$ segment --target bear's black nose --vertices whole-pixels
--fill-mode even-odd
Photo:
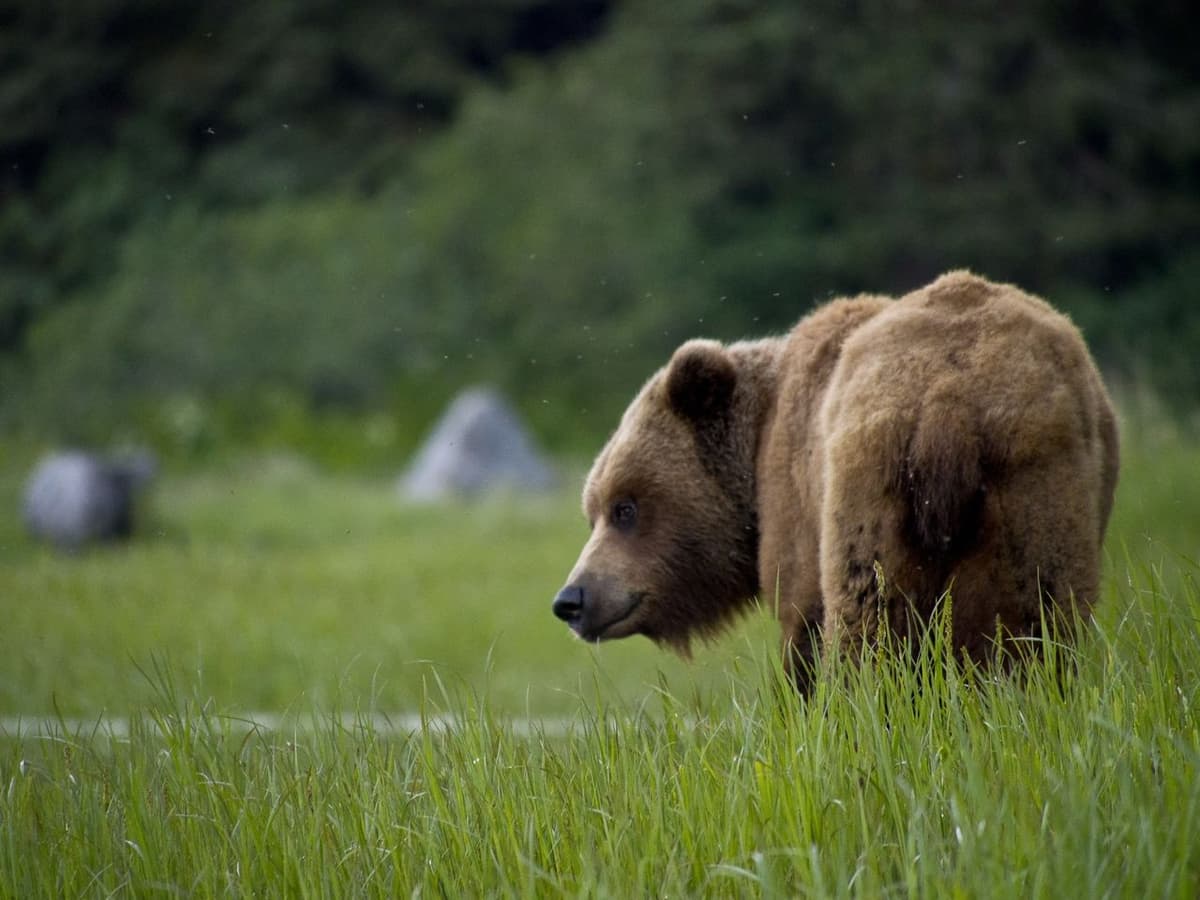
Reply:
[[[582,616],[584,604],[584,595],[583,588],[579,586],[569,585],[560,590],[553,602],[552,608],[554,615],[566,622],[571,623],[577,620]]]

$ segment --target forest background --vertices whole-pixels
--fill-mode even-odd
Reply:
[[[1013,5],[765,0],[511,0],[409,3],[247,0],[189,4],[104,0],[97,2],[0,4],[0,430],[31,442],[148,443],[170,458],[204,458],[227,447],[293,447],[334,468],[394,466],[456,390],[482,380],[502,386],[552,450],[584,456],[598,444],[633,390],[685,337],[733,338],[783,329],[825,297],[861,291],[901,293],[960,266],[1046,295],[1078,321],[1118,393],[1156,396],[1181,419],[1193,418],[1200,395],[1200,306],[1200,69],[1185,3],[1027,2]]]

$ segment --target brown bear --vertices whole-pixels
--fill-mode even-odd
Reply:
[[[552,610],[583,639],[594,641],[641,634],[687,654],[691,638],[712,636],[757,598],[777,608],[787,663],[800,691],[807,690],[814,653],[821,642],[872,642],[884,626],[915,641],[942,598],[951,596],[950,623],[954,645],[976,662],[993,659],[997,636],[1035,636],[1046,619],[1088,613],[1098,594],[1101,547],[1118,473],[1118,436],[1111,402],[1078,330],[1048,304],[1015,288],[959,270],[899,299],[867,295],[830,302],[808,315],[787,335],[725,345],[709,340],[690,340],[642,387],[586,478],[582,507],[593,531]]]

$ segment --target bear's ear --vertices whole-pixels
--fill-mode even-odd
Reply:
[[[720,343],[710,340],[692,340],[681,346],[674,354],[669,364],[666,379],[667,396],[671,407],[684,417],[693,420],[702,420],[722,414],[729,406],[737,379],[737,372],[733,362]]]

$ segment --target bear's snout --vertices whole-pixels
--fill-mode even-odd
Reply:
[[[577,585],[568,585],[560,590],[554,599],[552,608],[554,615],[573,627],[577,624],[582,617],[584,609],[584,591],[582,587]]]
[[[613,583],[611,579],[584,575],[573,579],[555,597],[552,607],[553,613],[562,620],[581,638],[587,641],[598,641],[627,636],[638,631],[643,619],[638,613],[646,596],[645,592],[631,592]]]

